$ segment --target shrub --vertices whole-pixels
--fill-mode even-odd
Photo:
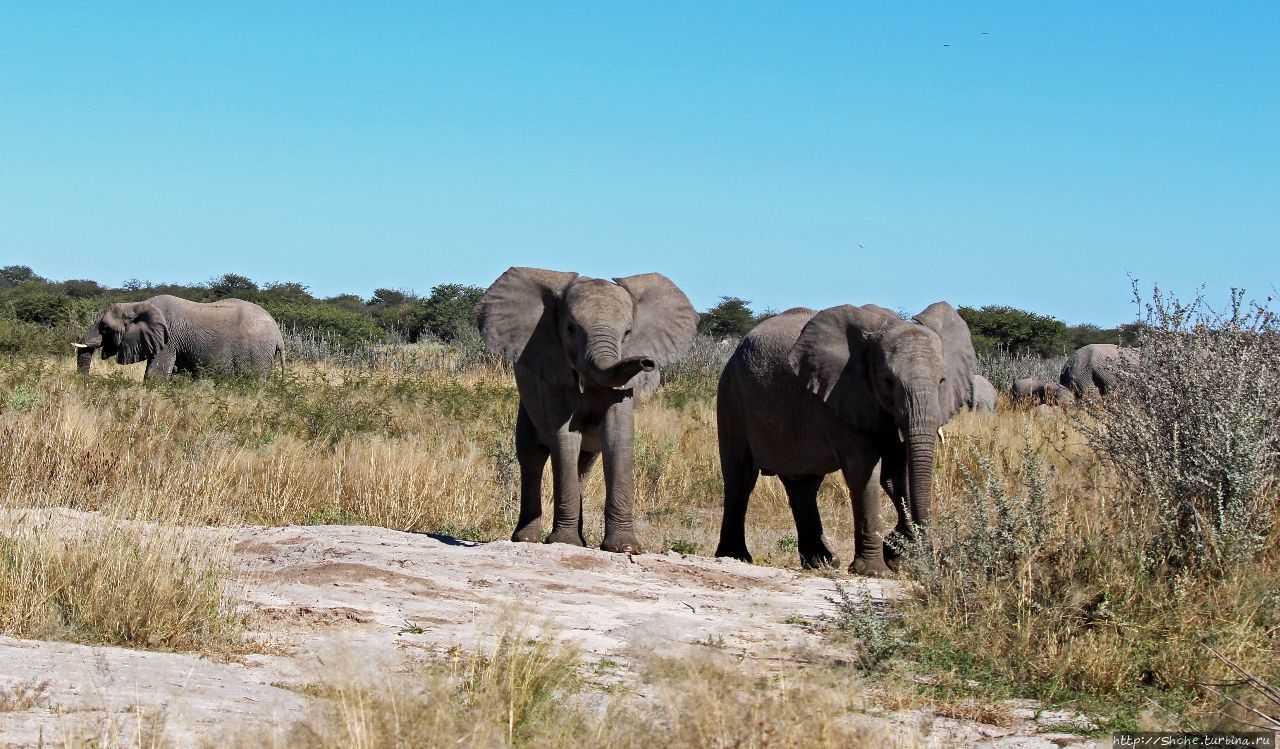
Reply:
[[[1014,382],[1021,378],[1032,377],[1045,382],[1058,382],[1059,375],[1066,360],[1065,356],[1044,357],[1033,354],[1016,352],[1004,347],[995,347],[977,352],[977,373],[986,377],[993,385],[999,393],[1009,393]]]
[[[1136,355],[1118,363],[1116,394],[1095,404],[1094,419],[1082,417],[1083,430],[1100,456],[1118,467],[1136,516],[1150,522],[1148,563],[1191,573],[1226,574],[1243,561],[1253,558],[1265,545],[1279,501],[1276,482],[1280,458],[1280,332],[1275,315],[1263,306],[1245,303],[1242,292],[1233,291],[1227,308],[1215,312],[1199,296],[1187,304],[1154,288],[1151,301],[1143,301],[1135,286],[1135,296],[1145,312]]]

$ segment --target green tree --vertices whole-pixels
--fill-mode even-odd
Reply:
[[[259,291],[258,285],[247,277],[239,274],[228,273],[209,282],[208,286],[215,299],[221,299],[234,297],[249,300],[257,296]]]
[[[281,303],[296,304],[303,304],[313,302],[315,298],[308,292],[308,287],[300,283],[292,282],[280,282],[276,283],[268,283],[261,294],[263,299],[277,301]]]
[[[736,297],[725,296],[720,298],[719,303],[699,316],[698,328],[699,332],[716,338],[733,337],[741,337],[751,330],[758,322],[747,301]]]
[[[1001,348],[1020,355],[1032,354],[1044,357],[1058,355],[1070,348],[1071,341],[1066,324],[1055,318],[1001,305],[989,305],[980,308],[960,307],[957,311],[969,326],[975,348],[980,352],[987,352]]]
[[[84,279],[72,279],[62,283],[63,290],[69,296],[76,299],[85,299],[90,298],[104,294],[107,290],[96,281]]]
[[[29,283],[47,283],[45,279],[37,275],[29,266],[21,265],[10,265],[0,268],[0,288],[8,288]]]
[[[464,336],[475,328],[474,310],[477,303],[485,293],[485,289],[476,286],[457,284],[441,284],[432,288],[429,296],[418,303],[417,310],[420,334],[425,331],[442,340],[451,341]]]

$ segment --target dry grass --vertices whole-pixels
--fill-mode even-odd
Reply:
[[[373,352],[360,359],[291,363],[289,376],[261,388],[225,382],[140,383],[141,369],[96,362],[92,377],[75,377],[71,359],[0,359],[0,504],[9,507],[63,507],[103,511],[110,517],[217,525],[359,523],[487,540],[507,537],[515,523],[518,479],[511,434],[518,399],[510,373],[492,362],[443,347],[414,345]],[[1199,644],[1206,641],[1264,679],[1275,680],[1280,601],[1276,533],[1262,555],[1225,580],[1156,579],[1142,566],[1143,524],[1112,470],[1096,459],[1070,417],[1006,410],[994,416],[962,413],[947,427],[948,447],[938,451],[936,510],[939,548],[950,560],[935,567],[932,592],[903,612],[918,669],[958,676],[945,684],[979,683],[977,688],[930,695],[938,704],[983,704],[1016,695],[1085,702],[1091,709],[1131,715],[1154,700],[1194,722],[1209,708],[1195,681],[1220,672]],[[638,411],[635,507],[641,539],[648,550],[708,553],[716,546],[722,500],[715,437],[713,379],[702,371],[673,382]],[[677,680],[705,696],[666,694],[662,710],[685,699],[729,705],[719,718],[713,711],[695,738],[752,745],[765,739],[749,732],[750,716],[770,711],[800,721],[812,694],[788,697],[780,682],[752,686],[721,675],[701,686],[693,672]],[[210,593],[200,605],[174,597],[152,599],[170,621],[133,624],[123,608],[109,616],[85,612],[85,637],[169,647],[206,647],[176,634],[182,628],[221,632],[223,610]],[[759,564],[795,566],[795,530],[780,481],[769,476],[758,483],[748,514],[748,542]],[[382,710],[401,723],[428,721],[428,702],[458,699],[452,687],[419,700],[401,686],[371,683],[351,693],[351,727]],[[8,566],[0,587],[24,612],[18,631],[34,633],[59,623],[38,591],[55,591],[28,562]],[[112,570],[117,579],[147,579],[116,560],[69,552],[45,532],[12,559],[47,560],[49,569]],[[852,520],[845,486],[833,475],[818,495],[824,519],[842,557],[852,558]],[[603,484],[598,468],[585,489],[587,539],[602,537]],[[140,559],[155,550],[140,536],[122,541]],[[1023,542],[1009,554],[995,541],[1015,530]],[[717,680],[737,684],[743,704],[730,703]],[[147,598],[89,593],[130,607]],[[789,734],[775,725],[769,745],[786,745]],[[663,737],[692,746],[671,725]],[[215,566],[180,573],[196,580]]]
[[[11,511],[6,535],[0,536],[0,632],[13,636],[121,645],[150,649],[221,651],[239,644],[241,628],[227,585],[231,555],[229,545],[210,544],[208,538],[168,526],[106,520],[82,525],[61,523],[57,516],[43,515],[33,521]]]
[[[67,507],[136,515],[138,507],[162,507],[184,521],[219,525],[353,523],[450,534],[476,540],[505,539],[513,528],[518,507],[518,475],[511,435],[518,400],[510,373],[486,363],[463,367],[435,349],[406,347],[410,354],[345,368],[327,362],[292,364],[289,379],[261,389],[206,381],[141,384],[140,370],[97,361],[91,378],[76,378],[68,360],[6,360],[0,366],[0,453],[0,501],[11,507]],[[636,507],[642,543],[649,549],[707,553],[716,546],[721,499],[712,396],[686,397],[676,406],[661,395],[641,408],[637,430]],[[794,556],[794,533],[784,492],[775,477],[761,480],[751,510],[752,545],[763,563],[790,564]],[[837,538],[851,537],[847,493],[840,481],[827,481],[820,498]],[[587,539],[603,537],[603,482],[598,468],[586,487]],[[543,499],[550,517],[549,471]]]
[[[1197,681],[1222,671],[1200,644],[1213,644],[1264,678],[1275,678],[1280,660],[1280,579],[1274,533],[1269,549],[1230,579],[1164,574],[1146,565],[1144,553],[1155,528],[1109,468],[1095,459],[1067,413],[1048,419],[1018,410],[995,419],[964,413],[947,429],[957,438],[939,460],[937,546],[931,562],[915,573],[926,593],[906,614],[926,668],[980,682],[977,689],[950,689],[939,692],[953,702],[976,696],[1035,696],[1051,702],[1077,702],[1099,712],[1114,727],[1131,726],[1134,714],[1154,702],[1190,725],[1211,725],[1217,700],[1194,687]]]
[[[661,746],[675,749],[914,746],[914,737],[891,738],[885,726],[861,716],[861,685],[850,673],[786,666],[763,675],[747,673],[753,667],[706,651],[679,658],[651,658],[636,688],[590,689],[590,668],[568,647],[544,632],[534,639],[525,631],[496,638],[495,645],[471,653],[456,650],[396,672],[371,672],[349,663],[328,683],[308,685],[300,690],[315,698],[310,711],[281,737],[242,736],[240,744],[318,749],[436,746],[445,742],[458,747],[612,747],[627,749]]]

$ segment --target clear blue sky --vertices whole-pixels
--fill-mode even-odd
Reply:
[[[1280,283],[1280,2],[886,3],[409,3],[7,3],[0,14],[0,264],[21,263],[55,279],[202,281],[232,271],[263,281],[301,280],[319,294],[460,282],[486,285],[509,265],[534,265],[606,277],[661,270],[705,308],[723,294],[748,298],[756,308],[874,302],[912,312],[941,297],[961,305],[1010,304],[1077,322],[1117,323],[1133,318],[1127,274],[1190,295],[1201,284],[1216,299],[1238,285],[1263,298]]]

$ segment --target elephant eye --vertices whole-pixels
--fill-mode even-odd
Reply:
[[[629,325],[624,332],[624,339],[629,337],[631,335],[632,331],[632,326]]]
[[[575,329],[574,325],[570,323],[571,324],[567,324],[566,329],[567,333],[571,335],[575,333]]]

